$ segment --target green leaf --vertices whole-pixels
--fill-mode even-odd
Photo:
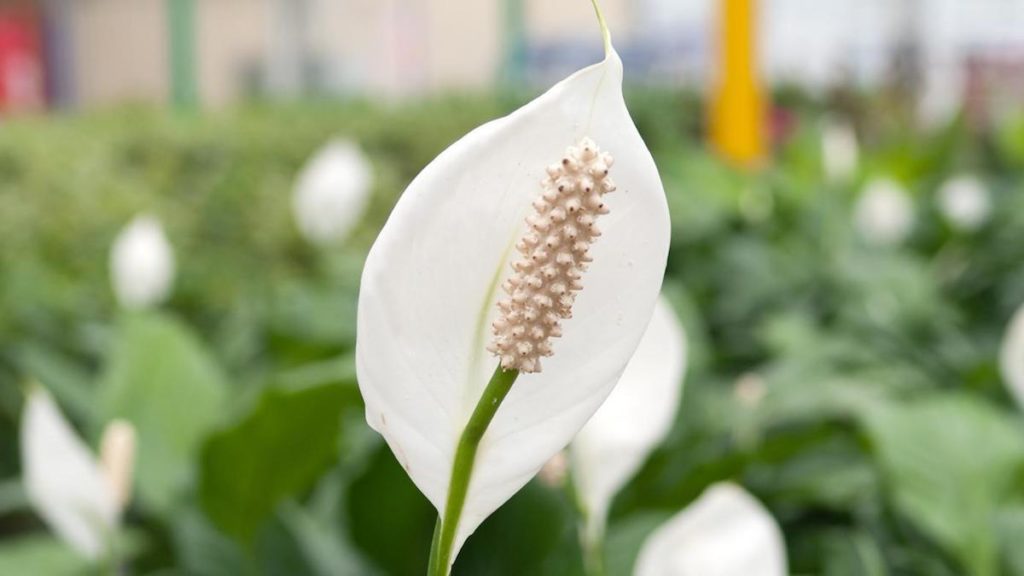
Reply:
[[[24,488],[20,479],[7,479],[0,482],[0,516],[25,509],[29,505]]]
[[[436,516],[435,510],[416,488],[388,448],[382,444],[371,457],[365,470],[350,485],[346,499],[348,505],[342,513],[353,543],[363,555],[381,569],[387,575],[425,574]]]
[[[375,576],[379,573],[365,563],[351,547],[337,525],[326,518],[319,518],[310,512],[290,502],[286,502],[282,507],[280,517],[283,524],[294,536],[297,545],[302,551],[315,576],[331,576],[339,574],[358,574],[368,576]]]
[[[1018,505],[1013,507],[1004,509],[999,514],[997,521],[1006,574],[1014,576],[1024,576],[1024,549],[1020,545],[1024,540],[1024,506]]]
[[[203,447],[201,459],[200,499],[203,507],[214,523],[227,533],[245,542],[249,541],[282,500],[309,488],[315,480],[337,456],[342,410],[347,403],[354,403],[357,396],[353,386],[337,383],[299,387],[272,387],[264,390],[254,408],[240,420],[211,436]]]
[[[497,576],[517,574],[537,575],[551,573],[546,567],[559,543],[568,537],[573,540],[577,539],[574,513],[571,504],[562,494],[546,488],[535,481],[530,483],[485,521],[469,540],[455,563],[452,572],[453,576]],[[563,565],[556,574],[565,576],[567,570]]]
[[[27,575],[80,576],[91,575],[93,568],[88,562],[77,555],[62,542],[49,536],[28,536],[0,543],[0,574],[11,575]]]
[[[824,576],[888,576],[888,571],[883,554],[878,545],[869,535],[863,532],[848,530],[831,530],[823,539],[823,552],[822,556],[825,561]]]
[[[218,531],[210,524],[208,519],[196,509],[190,508],[175,515],[171,527],[177,561],[183,573],[193,576],[217,576],[225,574],[247,575],[255,572],[250,560],[235,542]]]
[[[880,461],[892,502],[898,512],[960,561],[967,573],[977,576],[997,575],[997,539],[995,529],[995,517],[1024,461],[1024,430],[1007,415],[973,398],[957,394],[946,394],[911,403],[882,405],[865,414],[864,422]]]
[[[165,315],[154,313],[126,315],[120,323],[100,392],[101,411],[104,421],[114,418],[125,418],[136,427],[138,435],[138,460],[137,473],[140,496],[150,505],[165,510],[191,478],[192,466],[202,440],[220,417],[226,392],[225,378],[220,369],[201,344],[184,325]]]

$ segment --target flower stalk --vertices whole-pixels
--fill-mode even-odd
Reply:
[[[432,545],[428,570],[428,576],[448,576],[454,542],[472,474],[474,462],[481,439],[519,374],[518,370],[504,370],[499,365],[494,372],[461,435],[457,447],[452,469],[450,486],[443,516],[439,518]]]
[[[606,56],[612,51],[612,48],[609,29],[604,18],[597,0],[590,0],[593,6],[601,29],[604,48]]]

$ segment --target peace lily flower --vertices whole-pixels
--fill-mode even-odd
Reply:
[[[578,499],[585,513],[584,542],[591,562],[600,562],[599,549],[609,508],[615,495],[639,469],[649,454],[664,438],[670,430],[680,403],[686,354],[685,334],[670,304],[661,297],[640,343],[615,389],[573,441],[571,447],[572,475]]]
[[[969,232],[978,229],[987,222],[991,214],[992,206],[990,194],[982,181],[973,175],[964,174],[952,178],[945,182],[939,190],[938,205],[943,216],[957,229]]]
[[[372,183],[372,168],[356,143],[345,140],[335,140],[324,146],[304,167],[298,177],[293,197],[293,209],[296,222],[300,232],[307,240],[315,244],[328,244],[344,239],[358,222],[369,200]]]
[[[640,551],[634,571],[634,576],[784,576],[788,575],[785,545],[780,528],[767,510],[754,498],[739,486],[729,483],[720,483],[708,488],[700,498],[655,531],[646,541]]]
[[[822,158],[824,171],[828,180],[834,182],[840,182],[848,180],[856,172],[859,154],[859,148],[855,133],[849,124],[835,120],[827,120],[822,135]]]
[[[29,392],[21,425],[21,448],[23,480],[30,503],[52,530],[71,547],[87,559],[97,561],[110,551],[111,539],[118,529],[121,516],[131,496],[131,482],[135,448],[135,431],[129,423],[114,421],[105,429],[101,443],[101,457],[99,462],[64,418],[49,393],[40,386],[33,386]]]
[[[913,204],[906,191],[897,183],[888,179],[876,179],[866,186],[854,208],[854,223],[857,230],[866,242],[879,246],[888,246],[901,243],[910,235],[914,222]]]
[[[159,221],[152,216],[142,215],[135,218],[120,232],[113,244],[110,257],[110,273],[115,294],[121,306],[130,309],[146,308],[163,302],[169,294],[173,281],[175,270],[173,250]]]
[[[1000,355],[1000,369],[1006,386],[1020,407],[1024,409],[1024,305],[1016,311],[1011,320],[1001,346]]]
[[[430,574],[447,574],[462,544],[481,522],[531,479],[548,459],[565,447],[610,393],[636,348],[652,314],[662,280],[669,242],[669,220],[665,196],[655,164],[627,112],[621,90],[623,69],[599,13],[607,53],[603,62],[580,70],[512,114],[475,129],[444,151],[414,179],[395,207],[368,256],[362,279],[358,316],[357,369],[369,425],[383,435],[402,467],[440,513],[432,551]]]

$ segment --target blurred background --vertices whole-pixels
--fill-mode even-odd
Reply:
[[[404,187],[438,152],[477,125],[513,110],[573,71],[603,57],[592,6],[582,0],[7,0],[0,2],[0,575],[103,573],[48,529],[25,492],[19,427],[30,382],[48,389],[85,443],[96,451],[104,427],[115,417],[129,419],[139,431],[135,494],[123,520],[122,555],[126,574],[408,575],[424,573],[435,514],[364,420],[354,372],[355,308],[362,259]],[[736,480],[763,502],[783,528],[793,575],[1024,575],[1024,422],[1014,398],[1024,399],[1024,337],[1008,338],[1014,313],[1024,301],[1024,0],[602,0],[613,38],[625,62],[627,104],[662,173],[672,216],[673,239],[664,291],[678,312],[691,343],[683,404],[672,432],[611,508],[608,574],[627,575],[646,535],[717,480]],[[563,487],[535,480],[484,524],[461,553],[455,575],[582,575],[575,511]]]

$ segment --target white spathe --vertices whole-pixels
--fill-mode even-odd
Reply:
[[[619,189],[608,197],[609,212],[598,221],[604,233],[593,246],[591,264],[561,337],[553,341],[554,356],[545,359],[542,373],[521,375],[495,416],[480,445],[452,557],[482,521],[528,482],[551,457],[564,448],[610,393],[637,346],[650,319],[661,286],[669,243],[669,217],[665,195],[655,163],[631,120],[622,95],[623,63],[612,49],[604,61],[577,72],[512,114],[478,127],[445,150],[418,175],[403,194],[369,254],[362,279],[358,311],[357,368],[369,425],[382,434],[411,479],[439,511],[444,510],[457,440],[498,362],[487,350],[501,284],[509,275],[515,242],[523,236],[532,202],[539,196],[548,165],[560,161],[566,148],[587,136],[616,160],[610,174]]]
[[[21,450],[23,482],[31,505],[56,534],[70,546],[85,557],[95,561],[106,553],[109,539],[118,526],[121,507],[114,489],[94,456],[66,421],[49,393],[39,386],[33,386],[28,396],[21,424]]]
[[[111,279],[116,297],[122,307],[130,309],[146,308],[161,303],[168,297],[174,280],[175,266],[173,250],[165,234],[161,223],[153,216],[141,215],[134,218],[118,235],[111,249],[110,264]]]
[[[634,570],[634,576],[784,576],[788,575],[785,545],[781,530],[772,516],[761,504],[741,487],[731,483],[720,483],[710,487],[693,503],[656,530],[645,542],[641,549]]]
[[[346,140],[334,140],[327,144],[313,156],[303,168],[297,179],[293,197],[293,212],[299,231],[310,242],[322,245],[344,240],[359,221],[369,200],[372,186],[372,167],[356,143]]]
[[[1020,408],[1024,410],[1024,306],[1021,306],[1012,317],[1003,340],[1000,351],[1000,369],[1005,384]]]
[[[659,298],[654,314],[637,349],[613,392],[571,443],[572,476],[577,496],[587,512],[586,537],[594,542],[601,538],[610,504],[616,494],[640,468],[649,454],[667,435],[674,421],[681,398],[686,359],[686,344],[684,331],[671,305],[663,298]]]
[[[938,205],[941,212],[948,222],[957,229],[969,232],[979,229],[989,220],[992,210],[992,200],[988,189],[980,179],[970,174],[961,174],[946,181],[940,188],[938,198]]]
[[[856,136],[852,127],[846,122],[831,119],[826,121],[822,134],[822,160],[824,172],[828,180],[834,182],[848,181],[856,172],[859,159],[859,148]]]
[[[907,192],[897,183],[889,179],[881,178],[869,182],[860,195],[854,208],[854,226],[866,243],[878,246],[888,246],[902,243],[911,233],[914,223],[914,206]]]

